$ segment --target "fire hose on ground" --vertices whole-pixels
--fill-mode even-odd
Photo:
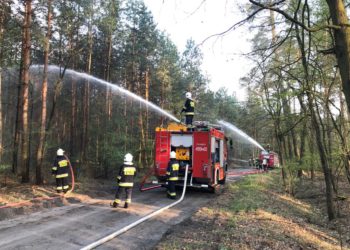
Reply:
[[[72,182],[71,189],[68,191],[69,193],[74,191],[75,183],[74,171],[73,170],[72,165],[69,159],[67,159],[69,158],[65,156],[65,157],[69,164],[71,175],[71,180]]]
[[[123,228],[122,228],[115,232],[102,238],[101,239],[86,246],[80,249],[83,250],[87,250],[92,249],[112,239],[129,230],[134,227],[151,218],[159,214],[165,210],[170,208],[176,205],[181,202],[184,198],[186,190],[186,186],[188,173],[188,165],[186,165],[184,184],[182,194],[179,200],[175,201],[175,202],[168,205],[159,209],[136,221]]]

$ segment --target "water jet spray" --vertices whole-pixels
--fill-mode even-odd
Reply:
[[[217,122],[221,125],[225,127],[227,129],[235,133],[250,143],[265,151],[265,150],[259,143],[249,136],[244,132],[232,124],[222,120],[218,120]]]
[[[124,88],[106,81],[90,75],[86,73],[78,72],[70,69],[66,69],[66,74],[68,74],[73,75],[77,77],[84,78],[93,82],[99,83],[111,88],[115,93],[124,94],[132,98],[137,101],[138,101],[155,111],[179,123],[180,123],[180,120],[175,117],[175,116],[166,111],[155,104],[149,101],[148,101]],[[55,72],[60,72],[60,67],[59,67],[55,65],[49,65],[48,67],[48,71]],[[39,69],[45,67],[42,65],[31,65],[31,70]]]

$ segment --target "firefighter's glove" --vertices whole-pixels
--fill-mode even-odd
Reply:
[[[168,185],[168,182],[165,182],[165,185]]]

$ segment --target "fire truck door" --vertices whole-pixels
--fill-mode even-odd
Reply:
[[[210,140],[208,132],[204,132],[200,131],[198,132],[194,132],[193,141],[194,139],[193,148],[193,153],[192,157],[193,163],[193,177],[198,178],[210,178],[211,173],[210,152],[209,144]]]

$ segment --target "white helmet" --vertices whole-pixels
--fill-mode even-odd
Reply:
[[[60,148],[57,150],[57,156],[63,156],[64,152],[64,150]]]
[[[170,153],[170,157],[171,159],[175,159],[176,157],[176,152],[175,151],[171,151]]]
[[[124,158],[124,163],[128,164],[132,164],[133,157],[132,154],[128,153],[127,153]]]
[[[190,98],[188,99],[192,98],[192,96],[190,92],[188,92],[185,94],[186,98]]]

